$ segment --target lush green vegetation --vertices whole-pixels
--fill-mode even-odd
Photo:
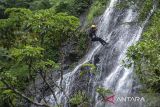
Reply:
[[[140,8],[140,14],[139,19],[143,21],[144,21],[144,20],[147,16],[150,11],[153,7],[154,3],[153,0],[145,0],[143,4],[142,2],[142,6]]]
[[[0,20],[0,53],[0,100],[1,98],[0,105],[2,107],[23,107],[24,98],[28,102],[37,105],[43,105],[40,103],[36,103],[33,101],[34,95],[28,96],[23,93],[27,93],[27,87],[35,82],[35,77],[39,74],[47,86],[50,87],[50,90],[54,96],[53,90],[45,76],[51,71],[56,71],[60,70],[60,65],[56,63],[58,63],[60,58],[63,53],[60,52],[60,49],[66,41],[75,41],[75,48],[76,52],[80,57],[84,54],[88,44],[87,42],[86,44],[87,38],[86,34],[77,30],[80,24],[79,19],[74,16],[78,16],[82,13],[89,7],[90,1],[81,0],[81,1],[77,0],[64,2],[65,3],[54,0],[47,1],[41,0],[22,0],[24,1],[18,0],[12,1],[8,0],[4,0],[0,2],[0,15],[1,13]],[[61,7],[66,3],[68,3],[70,6],[65,9]],[[61,90],[61,86],[54,84]],[[70,13],[70,9],[73,10]],[[63,72],[60,72],[63,76]]]
[[[88,64],[83,64],[81,68],[82,72],[80,72],[80,76],[88,75],[88,78],[93,78],[96,74],[96,68],[94,64],[92,64],[86,63]]]
[[[86,95],[85,92],[80,92],[80,91],[76,93],[72,96],[72,97],[69,102],[71,103],[71,105],[75,107],[75,106],[79,106],[88,107],[89,105],[89,99]]]
[[[135,69],[139,78],[144,85],[144,91],[151,92],[160,92],[160,43],[160,34],[159,36],[160,30],[160,11],[159,4],[158,4],[160,1],[158,0],[156,5],[158,5],[154,13],[151,18],[147,27],[143,33],[142,36],[141,40],[134,46],[130,47],[129,51],[128,52],[128,57],[132,59],[134,62]],[[141,12],[140,19],[144,20],[144,19],[149,12],[153,5],[150,5],[154,3],[153,2],[152,0],[146,0],[146,1],[143,6],[144,7],[140,10]]]
[[[95,17],[102,15],[104,11],[105,10],[107,5],[109,1],[110,0],[95,0],[95,2],[94,2],[89,10],[87,17],[88,22],[91,23]]]
[[[46,1],[42,0],[1,0],[0,3],[0,20],[2,18],[6,18],[7,17],[4,13],[4,11],[8,8],[15,8],[13,7],[20,8],[27,8],[32,10],[47,9],[53,6],[51,4],[49,1],[50,0],[44,0]]]
[[[90,1],[92,0],[67,0],[64,2],[65,1],[61,1],[58,3],[59,4],[55,6],[56,11],[59,12],[67,12],[69,14],[77,16],[81,15],[84,11],[85,12],[86,9],[88,9],[92,2]]]
[[[72,34],[77,27],[79,26],[79,22],[78,18],[69,15],[65,13],[55,13],[53,9],[41,10],[34,12],[28,9],[20,8],[9,8],[4,12],[8,15],[8,19],[0,19],[0,41],[1,51],[0,49],[1,57],[1,68],[0,66],[1,71],[0,73],[1,87],[3,87],[0,92],[1,92],[0,96],[4,101],[10,105],[15,105],[15,100],[17,96],[12,96],[15,95],[13,91],[11,91],[13,86],[17,90],[24,92],[27,85],[32,81],[33,81],[36,75],[37,71],[41,70],[45,71],[45,70],[50,68],[54,69],[56,64],[55,63],[58,59],[59,52],[58,49],[61,45],[65,41],[73,36],[76,38],[76,35]],[[4,94],[9,94],[9,96],[4,98]],[[9,103],[8,100],[12,100]]]

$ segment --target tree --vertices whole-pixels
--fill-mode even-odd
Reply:
[[[48,9],[52,7],[52,5],[51,5],[49,0],[44,0],[46,1],[42,0],[1,0],[0,3],[0,15],[1,13],[0,19],[8,18],[7,17],[4,13],[4,11],[8,8],[25,8],[33,10],[46,9]]]
[[[0,20],[0,37],[2,38],[0,41],[0,48],[1,46],[0,54],[1,62],[2,64],[0,68],[1,69],[0,76],[0,98],[4,99],[8,106],[20,106],[23,101],[28,101],[28,102],[36,105],[48,107],[47,103],[44,104],[35,102],[31,97],[36,97],[34,93],[38,90],[38,86],[35,85],[35,80],[38,74],[40,76],[42,81],[45,85],[41,88],[47,88],[51,92],[55,99],[56,105],[58,105],[56,96],[55,95],[55,88],[58,88],[61,92],[63,91],[62,86],[58,85],[52,78],[48,76],[49,72],[54,70],[58,72],[57,67],[58,65],[54,62],[55,58],[54,56],[49,57],[49,52],[55,52],[55,49],[58,50],[62,43],[68,39],[75,36],[74,33],[76,29],[79,25],[79,21],[78,18],[69,15],[65,13],[55,13],[53,9],[41,10],[33,12],[29,9],[17,8],[10,8],[5,11],[9,18]],[[29,84],[34,84],[35,91],[33,92],[28,91],[26,88]],[[41,99],[45,101],[45,97],[43,94]],[[30,93],[30,97],[26,94],[24,93]],[[16,102],[22,102],[18,104]],[[24,100],[20,99],[23,98]],[[55,55],[55,53],[52,54]],[[59,72],[62,73],[64,72]]]

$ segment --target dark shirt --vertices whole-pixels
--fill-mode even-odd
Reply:
[[[92,29],[92,27],[89,31],[89,37],[91,38],[95,38],[96,36],[96,29]]]

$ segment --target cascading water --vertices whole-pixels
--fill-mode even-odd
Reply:
[[[106,70],[109,69],[110,69],[110,74],[105,77],[104,78],[104,82],[103,80],[102,86],[106,88],[107,89],[111,89],[114,94],[121,94],[126,95],[134,92],[133,87],[133,66],[129,68],[125,68],[122,64],[122,61],[125,60],[128,47],[129,47],[134,44],[138,41],[143,31],[143,29],[151,16],[155,8],[155,6],[153,6],[153,8],[150,12],[150,13],[142,25],[132,24],[124,24],[116,26],[115,25],[114,31],[112,28],[112,31],[113,35],[111,35],[112,43],[112,47],[111,45],[110,50],[106,50],[108,51],[104,53],[108,55],[107,57],[103,56],[104,59],[103,60],[100,65],[101,70],[103,73],[108,71]],[[127,15],[123,18],[121,18],[121,23],[128,23],[135,22],[137,18],[138,14],[134,9],[133,7],[126,10],[127,12],[125,13],[124,11],[124,15]],[[135,107],[135,105],[124,105],[121,103],[119,104],[109,105],[107,106],[118,107]],[[96,99],[96,107],[104,107],[105,105],[101,103],[102,102]],[[113,60],[115,58],[117,59],[115,63]],[[140,104],[137,106],[141,107],[142,105]],[[118,36],[118,38],[116,37],[114,37],[114,35]],[[114,41],[116,38],[117,40],[115,41]],[[107,64],[110,63],[112,64]],[[111,67],[108,66],[110,65]]]
[[[100,71],[99,75],[97,75],[96,80],[93,85],[94,89],[92,91],[92,96],[94,100],[95,104],[91,105],[91,107],[95,106],[96,107],[105,107],[105,106],[99,98],[97,93],[95,91],[95,86],[102,86],[106,88],[106,89],[110,89],[115,93],[123,93],[127,94],[132,92],[133,90],[133,84],[132,86],[133,81],[132,77],[133,71],[133,67],[129,68],[129,69],[122,66],[122,60],[124,60],[126,56],[126,54],[128,47],[132,45],[138,41],[140,37],[146,22],[147,22],[150,16],[150,14],[147,18],[145,22],[141,25],[136,23],[138,14],[134,6],[131,7],[122,11],[122,10],[114,8],[118,0],[111,0],[109,5],[104,14],[101,21],[98,25],[98,29],[97,36],[101,37],[109,42],[109,44],[106,48],[106,46],[102,47],[101,44],[96,43],[88,53],[80,62],[75,68],[72,72],[63,75],[63,79],[62,83],[64,87],[65,96],[64,93],[62,92],[56,91],[56,95],[58,99],[58,103],[65,103],[64,107],[67,107],[67,99],[66,99],[65,95],[69,95],[72,93],[72,89],[71,89],[74,84],[74,81],[76,73],[81,66],[89,61],[92,62],[94,61],[94,55],[98,55],[100,60],[98,64],[95,65],[97,65],[97,69],[101,70]],[[46,98],[49,102],[54,103],[54,99],[52,95]],[[118,105],[113,105],[116,107],[121,107]],[[59,85],[60,84],[60,80],[58,80]]]
[[[113,47],[107,53],[111,55],[114,55],[114,53],[116,50],[117,55],[118,53],[116,63],[114,63],[114,68],[111,68],[113,69],[109,71],[112,72],[107,76],[105,78],[102,85],[104,87],[107,89],[111,89],[114,94],[121,94],[126,95],[134,92],[133,87],[133,66],[129,68],[125,68],[122,64],[122,61],[125,60],[128,47],[129,47],[134,44],[138,41],[142,33],[143,29],[148,21],[153,12],[155,7],[153,7],[153,8],[150,12],[150,13],[142,25],[133,24],[131,25],[125,24],[118,27],[116,25],[115,31],[119,33],[115,35],[119,37],[120,37],[115,43],[114,41]],[[128,23],[135,22],[137,18],[137,12],[134,11],[134,8],[130,9],[128,9],[126,13],[127,13],[125,18],[123,20],[122,18],[122,23]],[[120,104],[109,105],[109,106],[116,107],[135,107],[135,105],[123,105],[122,103]],[[101,101],[97,100],[96,103],[96,107],[104,107],[105,105],[102,104]],[[104,61],[111,62],[112,58],[106,57],[103,61],[102,63],[104,63]],[[102,72],[103,72],[110,66],[105,66],[102,64],[101,63],[102,68],[105,67]],[[141,105],[139,105],[139,107],[143,106]],[[114,48],[115,50],[113,50]],[[106,106],[107,107],[107,104]]]

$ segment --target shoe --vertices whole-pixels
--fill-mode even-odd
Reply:
[[[102,46],[103,45],[104,46],[110,44],[106,42],[103,42]]]

